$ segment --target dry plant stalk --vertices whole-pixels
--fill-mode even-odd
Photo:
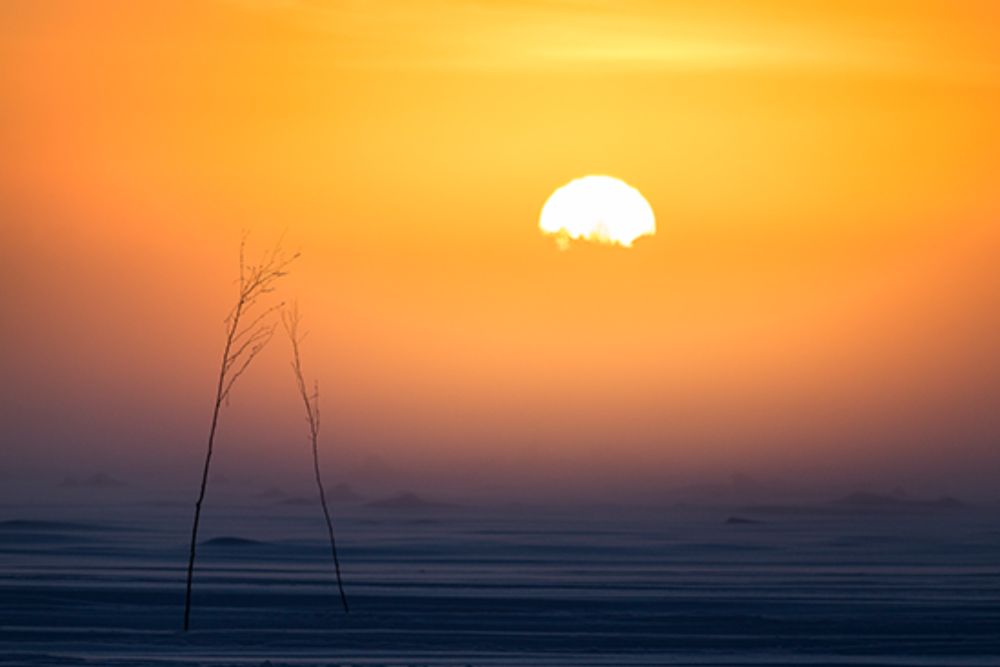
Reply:
[[[291,364],[299,392],[304,404],[312,449],[315,479],[326,523],[333,563],[340,597],[345,613],[349,613],[349,605],[344,589],[332,522],[321,477],[318,450],[318,438],[320,427],[319,393],[318,382],[314,382],[312,392],[308,390],[303,374],[299,347],[306,334],[299,334],[300,317],[297,304],[293,304],[290,311],[282,311],[282,322],[292,346],[292,359]]]
[[[190,626],[191,594],[200,515],[206,491],[219,415],[223,404],[227,402],[233,386],[274,335],[277,325],[274,315],[283,305],[278,303],[260,311],[258,302],[265,295],[274,291],[276,281],[287,275],[289,266],[300,254],[286,255],[282,250],[280,241],[256,264],[247,264],[245,259],[246,233],[240,242],[239,265],[239,288],[236,303],[225,320],[225,342],[219,374],[201,482],[193,519],[187,575],[183,629],[187,631]]]

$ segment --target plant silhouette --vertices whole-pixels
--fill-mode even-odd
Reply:
[[[221,408],[227,402],[233,386],[274,335],[277,325],[275,313],[284,305],[280,303],[260,310],[260,298],[275,290],[275,283],[288,273],[287,269],[300,254],[286,255],[282,250],[280,241],[256,264],[247,264],[245,258],[247,234],[243,235],[240,245],[239,260],[239,288],[235,304],[225,320],[225,341],[213,408],[201,481],[193,519],[187,573],[183,626],[184,632],[189,631],[193,574],[196,555],[197,537],[202,507],[206,492],[215,439]]]
[[[341,602],[345,613],[350,613],[349,605],[344,588],[334,532],[321,475],[318,451],[318,438],[320,427],[320,415],[318,382],[314,382],[312,392],[308,391],[301,365],[300,344],[307,334],[299,334],[300,317],[297,304],[293,304],[290,310],[282,310],[282,323],[292,346],[292,359],[291,364],[298,389],[304,405],[312,450],[315,479],[326,523],[334,569]]]

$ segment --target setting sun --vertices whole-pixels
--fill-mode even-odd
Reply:
[[[572,181],[556,190],[549,198],[542,209],[539,226],[544,233],[556,236],[556,242],[562,250],[568,248],[570,241],[577,239],[630,247],[638,237],[655,234],[655,218],[651,207],[639,191],[620,180],[609,176],[587,176]]]

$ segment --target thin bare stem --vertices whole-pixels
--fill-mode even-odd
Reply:
[[[325,519],[339,594],[345,614],[351,612],[343,585],[341,570],[333,527],[321,474],[318,451],[318,439],[320,427],[320,415],[318,382],[314,383],[312,393],[307,388],[301,363],[300,344],[306,334],[299,335],[298,331],[300,320],[297,304],[293,304],[291,309],[282,312],[282,323],[291,343],[292,351],[292,360],[291,365],[298,389],[305,408],[313,456],[314,474]]]
[[[192,526],[187,573],[183,630],[189,631],[194,566],[201,511],[206,492],[220,412],[235,383],[272,338],[277,324],[268,320],[281,305],[268,307],[259,313],[256,308],[260,297],[274,290],[274,283],[288,273],[287,269],[299,254],[285,255],[278,243],[258,264],[248,265],[246,261],[246,233],[241,240],[239,252],[239,287],[236,302],[225,321],[225,342],[218,377],[206,452]],[[246,318],[250,323],[241,329],[241,324]]]

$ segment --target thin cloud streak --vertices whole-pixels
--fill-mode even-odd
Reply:
[[[327,44],[316,53],[338,67],[409,70],[564,71],[599,69],[696,71],[727,70],[819,71],[861,73],[991,85],[1000,83],[1000,64],[993,49],[978,43],[943,45],[941,52],[922,50],[923,42],[913,39],[924,27],[887,22],[878,29],[858,30],[856,26],[826,23],[820,10],[806,16],[795,4],[770,3],[754,12],[735,4],[733,12],[681,10],[639,0],[628,2],[539,2],[489,3],[466,0],[433,0],[418,5],[400,0],[376,3],[350,2],[322,5],[304,0],[238,0],[244,8],[292,21],[300,30],[324,35]]]

